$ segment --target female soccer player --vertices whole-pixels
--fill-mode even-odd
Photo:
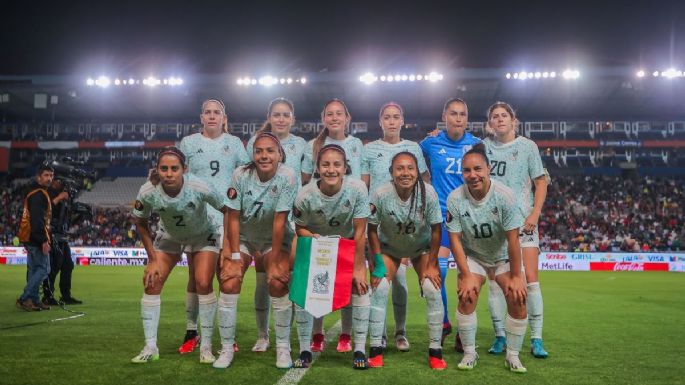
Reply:
[[[483,144],[477,144],[463,156],[463,174],[466,185],[459,188],[450,194],[447,201],[447,214],[446,223],[450,238],[451,246],[459,270],[458,281],[458,291],[459,303],[456,314],[458,329],[463,345],[464,355],[457,368],[463,370],[472,370],[476,365],[478,356],[476,352],[476,339],[477,319],[476,308],[480,290],[488,274],[493,274],[498,284],[504,289],[508,312],[505,323],[507,342],[505,365],[513,372],[522,373],[527,371],[518,358],[527,327],[526,301],[526,291],[523,279],[521,255],[518,233],[523,224],[523,218],[514,192],[505,185],[490,179],[490,168]]]
[[[443,312],[440,294],[441,281],[437,258],[440,242],[442,217],[437,195],[432,186],[425,184],[419,175],[419,162],[413,153],[404,151],[393,156],[389,168],[392,181],[381,185],[372,196],[370,207],[371,215],[369,219],[368,234],[370,249],[375,255],[371,282],[373,289],[369,324],[371,343],[369,362],[370,367],[383,367],[383,353],[382,340],[389,287],[400,266],[402,257],[410,258],[419,278],[419,282],[427,303],[427,315],[429,331],[429,365],[432,369],[441,370],[446,369],[446,362],[442,359],[441,336]]]
[[[446,201],[449,194],[463,184],[462,167],[462,156],[481,140],[469,133],[465,132],[468,122],[468,109],[466,103],[460,98],[450,98],[444,103],[442,118],[446,125],[446,131],[441,131],[436,135],[425,138],[420,144],[422,151],[429,165],[432,184],[438,195],[443,217],[446,218]],[[451,333],[452,327],[448,317],[448,302],[445,287],[444,287],[450,253],[449,237],[446,229],[443,225],[439,258],[442,282],[441,291],[444,309],[443,332],[443,339]],[[455,348],[461,352],[458,334],[455,343]]]
[[[402,107],[397,102],[388,102],[381,107],[379,114],[379,121],[383,134],[383,138],[364,145],[364,157],[362,161],[362,179],[370,188],[369,197],[373,195],[377,188],[392,179],[389,172],[391,158],[402,151],[408,151],[416,157],[418,162],[418,170],[424,181],[430,182],[430,178],[421,149],[418,144],[412,141],[401,139],[400,134],[401,129],[404,124],[404,116]],[[395,325],[395,337],[396,347],[401,351],[408,351],[410,346],[406,334],[406,311],[408,291],[406,281],[406,261],[399,266],[392,282],[392,297]]]
[[[329,144],[335,144],[343,148],[346,154],[350,171],[350,176],[357,179],[361,178],[361,161],[364,155],[362,142],[357,138],[347,134],[351,120],[351,116],[344,102],[338,99],[332,99],[325,104],[321,114],[322,121],[325,127],[316,138],[310,141],[306,147],[302,164],[302,180],[305,184],[309,182],[316,166],[315,161],[318,157],[318,153],[323,146]],[[349,352],[352,348],[351,344],[352,314],[351,307],[347,307],[341,310],[341,332],[336,350],[340,352]],[[313,332],[314,332],[311,349],[315,352],[323,352],[325,345],[323,326],[323,317],[314,320]]]
[[[144,363],[160,359],[156,343],[161,301],[160,295],[166,280],[174,266],[180,260],[183,250],[189,257],[189,267],[192,263],[193,277],[200,301],[199,318],[202,325],[200,357],[200,363],[214,363],[211,347],[214,317],[216,312],[216,298],[213,292],[212,284],[222,235],[218,226],[210,220],[207,210],[207,204],[224,214],[223,224],[227,224],[227,200],[201,180],[191,175],[184,175],[187,169],[185,155],[175,147],[166,147],[159,152],[156,168],[150,178],[140,189],[132,213],[136,223],[136,227],[148,256],[148,263],[143,277],[144,293],[141,303],[141,310],[146,344],[141,353],[131,360],[135,363]],[[148,229],[148,219],[153,211],[160,214],[159,229],[153,239]]]
[[[517,194],[522,194],[521,204],[525,221],[519,234],[527,285],[527,300],[528,314],[531,331],[531,353],[537,358],[545,358],[549,355],[544,348],[542,338],[543,314],[543,302],[538,275],[539,239],[537,224],[547,193],[547,175],[543,165],[537,145],[525,137],[516,135],[516,128],[518,124],[514,110],[508,103],[497,102],[488,109],[488,124],[495,136],[484,140],[490,161],[492,178],[508,186]],[[497,338],[490,349],[491,353],[501,353],[506,342],[501,335],[502,324],[494,321],[503,319],[504,305],[503,295],[497,284],[491,284],[490,306]],[[530,192],[534,185],[534,193]]]
[[[180,149],[187,158],[189,171],[198,177],[223,196],[227,189],[232,173],[237,166],[249,163],[249,159],[239,138],[227,133],[227,117],[224,103],[218,99],[208,99],[203,102],[200,117],[203,126],[202,131],[185,137],[181,140]],[[179,352],[183,354],[192,352],[198,343],[197,330],[197,321],[199,305],[199,300],[194,279],[193,263],[189,259],[189,277],[186,301],[187,329],[183,344],[179,348]],[[208,211],[212,220],[220,229],[220,233],[223,237],[223,215],[209,206]],[[219,244],[219,249],[223,245]],[[213,298],[213,303],[217,302]]]
[[[290,100],[283,98],[278,98],[271,101],[268,108],[266,121],[263,126],[248,142],[246,148],[249,157],[252,158],[254,142],[261,132],[269,132],[277,136],[286,155],[285,164],[294,170],[297,178],[297,184],[300,185],[301,168],[306,142],[303,138],[290,133],[291,128],[295,121],[294,106]],[[258,333],[258,338],[251,351],[262,352],[267,350],[269,346],[269,307],[270,309],[268,286],[266,280],[266,273],[262,272],[256,272],[255,309]]]
[[[284,164],[286,156],[277,137],[271,133],[263,132],[258,135],[254,143],[252,162],[235,170],[227,193],[229,209],[227,235],[230,258],[221,258],[221,289],[218,311],[222,350],[214,364],[214,368],[227,368],[233,360],[238,299],[240,294],[243,276],[253,260],[257,271],[265,272],[269,293],[274,309],[276,340],[276,365],[279,369],[292,367],[290,352],[290,330],[292,314],[292,304],[288,297],[288,287],[290,276],[290,250],[294,232],[288,219],[297,191],[297,179],[293,170]]]
[[[298,237],[341,236],[355,241],[355,257],[351,303],[353,312],[354,346],[353,367],[359,369],[365,369],[369,366],[365,353],[365,345],[368,328],[369,306],[370,305],[366,275],[365,248],[365,231],[368,217],[370,213],[366,186],[361,180],[347,176],[349,172],[345,150],[340,146],[332,144],[323,147],[317,154],[317,179],[302,188],[296,198],[293,212]],[[302,308],[296,307],[296,316],[300,347],[300,357],[295,363],[295,367],[307,367],[311,361],[312,357],[310,342],[314,318]]]

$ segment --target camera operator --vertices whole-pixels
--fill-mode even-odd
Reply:
[[[28,311],[48,310],[50,307],[40,302],[39,295],[39,287],[42,281],[46,278],[50,271],[49,257],[50,247],[50,236],[49,229],[52,212],[51,200],[46,189],[51,185],[55,170],[48,164],[42,164],[38,169],[35,181],[31,183],[24,199],[22,215],[19,230],[19,239],[27,250],[27,283],[22,294],[16,302],[18,308]]]
[[[61,178],[57,178],[53,182],[48,191],[52,204],[52,219],[51,224],[53,243],[50,254],[50,273],[43,283],[43,295],[42,303],[48,305],[59,305],[59,302],[54,299],[56,276],[60,273],[60,279],[59,286],[61,295],[60,302],[70,305],[81,304],[83,302],[71,296],[71,279],[74,266],[68,241],[67,231],[68,231],[73,202],[73,199],[77,192],[73,188],[67,187]]]

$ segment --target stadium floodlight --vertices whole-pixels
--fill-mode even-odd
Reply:
[[[99,76],[95,81],[95,85],[96,85],[102,88],[106,88],[110,86],[111,82],[110,78],[106,76]]]
[[[524,71],[521,71],[519,74],[519,79],[522,80],[526,80],[528,76],[528,73]]]
[[[404,74],[403,73],[401,80],[403,81],[407,81],[408,79],[408,75]]]
[[[300,80],[301,84],[305,84],[307,83],[307,79],[306,77],[302,77]]]
[[[549,74],[550,78],[556,78],[556,72],[553,71]]]
[[[536,72],[535,71],[534,76],[536,79],[540,79],[542,77],[542,73],[540,72]]]
[[[428,75],[428,80],[431,82],[436,82],[442,79],[442,75],[438,73],[433,71]]]
[[[128,80],[128,84],[130,85],[134,85],[135,84],[135,80],[133,78],[129,78]]]
[[[518,79],[519,75],[519,73],[513,73],[513,79]]]
[[[408,78],[410,82],[411,81],[412,82],[416,80],[416,75],[412,74],[410,74]]]
[[[386,81],[386,77],[385,75],[381,75],[379,79],[380,79],[380,81],[384,82]]]
[[[683,75],[682,71],[677,70],[674,68],[669,68],[668,70],[662,71],[660,75],[669,79],[675,78],[678,77],[682,77]]]
[[[291,84],[293,82],[292,78],[287,78],[286,81],[287,84]]]
[[[286,83],[286,79],[285,78],[281,78],[279,82],[280,84],[284,84]]]
[[[238,78],[236,81],[236,84],[240,86],[243,85],[243,80],[242,78]]]
[[[267,76],[260,77],[257,82],[261,85],[268,87],[272,86],[278,83],[278,79],[270,75],[265,75]]]
[[[394,77],[394,80],[398,82],[401,81],[401,76],[400,74],[396,74]]]
[[[88,78],[86,81],[86,85],[89,86],[94,86],[95,84],[95,80],[91,78]]]
[[[578,70],[574,69],[567,69],[562,72],[562,76],[564,79],[571,80],[579,79],[580,73]]]
[[[359,78],[360,81],[368,85],[370,85],[376,82],[378,79],[374,74],[370,72],[367,72],[362,75]]]
[[[655,71],[651,74],[655,77],[658,77],[659,75],[659,71]]]
[[[546,71],[542,73],[542,77],[546,79],[547,78],[549,77],[549,72]]]
[[[531,79],[534,77],[534,73],[532,72],[528,72],[527,75],[528,78]]]
[[[126,79],[125,78],[122,82],[123,85],[127,85],[128,84],[128,80]]]
[[[121,84],[121,80],[117,78],[114,81],[114,85],[119,86]]]
[[[505,78],[507,79],[511,79],[512,76],[511,73],[506,73]]]
[[[387,77],[387,81],[390,82],[394,81],[394,79],[393,75],[388,75]]]
[[[636,73],[636,77],[641,78],[643,78],[645,75],[645,71],[643,70],[638,70]]]
[[[256,80],[258,79],[253,78],[251,79],[250,80],[250,84],[252,85],[256,85],[258,81]]]
[[[419,73],[416,77],[417,80],[420,81],[424,79],[424,76],[420,74]]]

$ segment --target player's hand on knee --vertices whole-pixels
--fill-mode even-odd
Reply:
[[[422,283],[425,279],[429,279],[436,289],[440,290],[442,284],[440,275],[439,271],[435,271],[433,272],[426,272],[422,275],[421,280]]]
[[[513,277],[508,281],[507,289],[506,293],[511,296],[512,300],[516,303],[521,304],[525,304],[527,294],[526,287],[521,277]]]
[[[368,286],[366,278],[366,269],[356,269],[353,273],[353,286],[357,289],[357,294],[362,295],[368,293]]]
[[[236,260],[231,259],[229,260],[225,260],[222,267],[220,277],[222,281],[227,281],[231,279],[237,279],[242,281],[243,263],[242,259]]]
[[[149,288],[153,287],[159,283],[161,275],[160,268],[158,263],[149,261],[144,271],[143,284],[145,288]]]
[[[458,287],[458,294],[460,301],[467,303],[473,303],[477,299],[480,286],[479,280],[472,274],[464,274],[459,278]]]

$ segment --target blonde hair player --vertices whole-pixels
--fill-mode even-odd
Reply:
[[[187,159],[189,172],[198,177],[223,196],[228,186],[233,170],[238,166],[248,163],[249,159],[239,138],[227,133],[228,121],[225,104],[220,99],[207,99],[202,104],[200,118],[203,127],[201,132],[186,136],[181,140],[180,149]],[[186,291],[186,317],[187,321],[186,332],[182,344],[178,349],[181,354],[191,353],[200,341],[197,332],[200,301],[197,293],[193,263],[189,259],[189,278]],[[223,234],[223,215],[208,205],[209,216]]]
[[[505,323],[505,328],[507,339],[505,366],[510,370],[517,373],[525,373],[526,369],[520,361],[519,354],[525,335],[527,325],[526,302],[526,292],[522,269],[521,252],[518,235],[523,223],[523,217],[514,192],[502,183],[490,179],[490,168],[483,144],[477,144],[464,155],[462,166],[465,184],[452,192],[448,197],[446,223],[450,238],[451,248],[458,267],[458,292],[459,302],[456,314],[459,334],[463,345],[464,355],[457,368],[461,370],[471,370],[476,366],[478,357],[476,350],[477,315],[476,308],[481,288],[487,276],[494,275],[497,283],[504,289],[508,312]]]
[[[215,359],[212,353],[211,345],[214,320],[217,302],[212,287],[222,234],[218,226],[210,220],[207,210],[207,204],[224,214],[223,224],[227,223],[227,200],[198,178],[185,174],[187,169],[184,154],[176,147],[166,147],[160,151],[155,168],[148,181],[140,189],[132,213],[139,234],[148,256],[148,262],[143,276],[144,293],[141,303],[141,313],[146,345],[138,355],[132,359],[132,363],[145,363],[159,359],[159,351],[156,344],[161,302],[160,296],[165,282],[175,265],[179,262],[184,250],[193,268],[194,280],[200,301],[199,318],[202,325],[200,356],[200,363],[213,363]],[[149,224],[148,220],[152,212],[156,212],[160,215],[159,227],[153,239],[148,229]],[[222,253],[227,254],[228,250],[224,249]]]
[[[488,126],[493,135],[484,140],[490,161],[492,178],[508,186],[517,194],[522,194],[521,203],[525,221],[519,235],[527,284],[529,321],[531,329],[531,352],[535,358],[546,358],[548,354],[543,345],[542,335],[543,317],[543,303],[538,274],[539,238],[537,225],[547,193],[548,176],[544,168],[537,145],[532,141],[515,133],[518,123],[515,112],[509,104],[502,102],[496,102],[488,110]],[[489,306],[491,310],[495,332],[497,337],[490,350],[494,354],[500,354],[506,344],[503,331],[504,298],[501,290],[494,282],[490,282]]]

